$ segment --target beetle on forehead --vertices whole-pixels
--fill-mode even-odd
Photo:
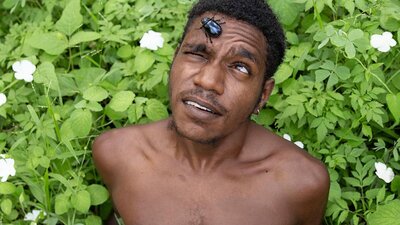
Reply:
[[[214,16],[210,18],[209,17],[205,17],[201,19],[201,22],[202,26],[198,29],[202,29],[205,33],[206,37],[209,38],[210,42],[212,43],[211,37],[212,38],[216,38],[220,36],[222,32],[222,29],[221,24],[223,24],[226,22],[221,22],[221,20],[218,20],[214,19]]]

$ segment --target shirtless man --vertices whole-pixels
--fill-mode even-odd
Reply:
[[[249,120],[251,113],[256,113],[266,102],[274,86],[272,76],[284,56],[284,37],[282,29],[270,9],[260,0],[200,0],[192,10],[180,44],[176,51],[170,73],[170,106],[172,113],[170,118],[154,123],[111,130],[99,136],[93,144],[93,154],[96,166],[111,194],[114,206],[126,225],[314,225],[321,223],[329,189],[329,177],[323,164],[298,147]],[[210,26],[217,29],[210,30]]]

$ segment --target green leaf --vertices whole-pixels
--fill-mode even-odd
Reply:
[[[386,95],[386,99],[389,109],[393,116],[397,124],[398,123],[400,122],[400,92],[396,94],[398,95],[392,94],[390,93]]]
[[[64,194],[58,194],[55,198],[55,212],[57,215],[61,215],[68,212],[68,211],[71,207],[69,195],[62,193]]]
[[[9,199],[5,199],[1,202],[0,206],[1,210],[7,215],[9,215],[11,213],[13,205],[11,200]]]
[[[90,110],[91,111],[95,112],[99,112],[103,110],[103,107],[98,103],[96,102],[90,101],[86,104],[86,108]]]
[[[296,114],[297,112],[297,106],[289,106],[287,107],[286,107],[281,116],[281,119],[283,119],[291,116]]]
[[[143,116],[144,108],[141,104],[133,103],[129,108],[127,112],[128,114],[128,118],[130,123],[135,123]]]
[[[339,81],[338,76],[336,74],[332,73],[328,80],[327,85],[327,87],[328,89],[332,87],[338,83]]]
[[[80,13],[80,8],[81,10],[80,4],[80,0],[70,0],[63,11],[60,19],[56,22],[55,27],[58,30],[69,36],[73,33],[82,25],[83,19],[82,15]]]
[[[289,25],[293,24],[295,20],[296,20],[299,13],[304,9],[302,5],[297,3],[293,2],[293,0],[272,0],[268,1],[271,7],[278,16],[280,21],[285,25]]]
[[[95,32],[91,32],[79,31],[73,35],[69,41],[69,46],[71,47],[75,45],[83,42],[87,42],[96,40],[100,38],[101,36],[100,34]]]
[[[400,200],[396,199],[384,205],[379,205],[377,206],[377,210],[373,213],[367,218],[368,225],[398,225],[399,223],[400,207]]]
[[[135,94],[131,91],[123,91],[116,93],[112,98],[109,104],[108,105],[111,109],[117,112],[122,112],[128,109],[128,108],[132,103],[135,97]]]
[[[93,86],[87,89],[83,92],[83,98],[90,101],[99,102],[107,98],[108,97],[108,93],[104,88],[97,86]]]
[[[293,72],[293,68],[287,64],[285,63],[278,68],[278,69],[274,76],[275,84],[279,84],[283,82],[289,78],[292,74]]]
[[[140,74],[145,72],[146,71],[153,65],[155,61],[155,57],[154,54],[149,51],[145,50],[137,54],[134,60],[134,67],[137,72],[138,73]]]
[[[378,203],[383,201],[385,197],[386,192],[386,188],[384,185],[379,191],[377,197],[377,199],[376,197]]]
[[[125,45],[121,47],[120,47],[117,52],[117,54],[120,58],[125,59],[130,58],[132,56],[133,52],[133,50],[131,46],[129,45]]]
[[[348,41],[347,41],[345,45],[345,51],[348,59],[349,58],[354,58],[356,54],[356,50],[352,42]]]
[[[361,194],[359,192],[351,191],[345,191],[347,192],[343,192],[342,195],[344,199],[347,199],[353,201],[359,201],[361,198]]]
[[[0,194],[1,194],[5,195],[14,193],[16,191],[16,187],[13,183],[7,182],[0,182]]]
[[[37,83],[41,83],[45,85],[51,89],[56,90],[56,91],[60,90],[59,83],[56,74],[54,65],[50,62],[43,62],[43,63],[39,65],[35,74],[34,75],[34,81]]]
[[[16,6],[16,3],[17,5],[19,1],[13,0],[4,0],[2,4],[2,6],[6,9],[11,9]]]
[[[85,225],[102,225],[102,219],[100,217],[93,215],[88,216],[85,220]]]
[[[354,29],[350,31],[348,35],[349,40],[352,41],[362,38],[363,38],[364,34],[364,32],[360,29]]]
[[[396,175],[392,181],[391,184],[391,191],[393,192],[400,193],[400,176],[398,175]]]
[[[146,115],[150,120],[155,121],[156,121],[167,118],[168,116],[168,112],[166,106],[156,99],[150,99],[146,102],[145,113]]]
[[[318,83],[323,81],[331,75],[331,72],[327,70],[325,70],[319,69],[321,70],[316,70],[315,72],[316,78],[316,82],[318,82]]]
[[[86,67],[88,68],[83,68],[78,70],[74,70],[73,73],[75,81],[82,93],[87,89],[93,86],[98,84],[102,79],[106,72],[104,69],[95,67]]]
[[[154,88],[157,84],[161,83],[161,82],[163,78],[164,74],[167,74],[169,70],[169,65],[166,63],[159,63],[154,66],[155,68],[156,69],[152,70],[149,76],[150,78],[146,80],[142,87],[143,90],[150,90]]]
[[[261,110],[259,114],[257,115],[252,115],[252,119],[257,123],[261,125],[268,126],[270,126],[275,120],[276,112],[272,110]]]
[[[31,47],[44,50],[47,53],[51,55],[59,55],[64,52],[64,51],[68,46],[68,41],[65,35],[59,32],[51,32],[49,33],[36,33],[31,36],[27,41]]]
[[[91,129],[92,123],[92,115],[90,111],[89,110],[85,110],[77,109],[71,115],[71,123],[72,129],[76,137],[84,137],[88,135]]]
[[[31,116],[31,118],[35,123],[38,126],[40,126],[41,123],[39,118],[36,112],[32,106],[31,105],[27,105],[27,108]]]
[[[329,198],[328,196],[329,201],[334,201],[335,199],[339,199],[341,198],[341,194],[342,192],[340,186],[337,182],[331,182],[331,183],[329,191]]]
[[[357,187],[361,187],[360,181],[352,177],[344,177],[343,179],[349,184],[352,186]]]
[[[320,142],[325,139],[326,135],[328,132],[327,127],[326,129],[325,123],[321,123],[317,128],[316,133],[317,131],[317,138],[318,142]]]
[[[355,9],[355,5],[354,1],[352,1],[346,0],[348,1],[344,1],[344,6],[351,16],[352,15],[353,15]]]
[[[63,140],[65,141],[78,137],[86,137],[89,133],[91,129],[92,125],[92,115],[90,111],[88,110],[80,109],[76,109],[71,115],[71,117],[66,120],[62,125],[60,131]]]
[[[330,38],[331,42],[334,46],[340,47],[344,47],[346,45],[347,41],[347,39],[343,36],[338,34],[336,35],[335,35]]]
[[[89,209],[91,204],[91,200],[89,192],[85,190],[80,190],[82,191],[79,191],[74,195],[71,196],[71,203],[73,207],[74,208],[78,211],[82,213],[87,213]]]
[[[89,192],[91,201],[91,205],[99,205],[103,203],[108,199],[109,195],[109,194],[106,188],[100,185],[96,184],[93,184],[87,187],[87,191]]]
[[[344,66],[338,66],[335,70],[336,73],[338,77],[342,80],[346,80],[350,78],[351,76],[350,69],[348,67]]]

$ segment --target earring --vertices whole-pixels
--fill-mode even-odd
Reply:
[[[260,109],[257,109],[256,114],[258,115],[260,113]]]

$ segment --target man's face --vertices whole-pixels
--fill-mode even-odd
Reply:
[[[266,47],[265,38],[259,30],[248,24],[220,14],[207,13],[195,19],[190,27],[175,56],[170,73],[170,98],[173,122],[178,133],[191,140],[202,143],[213,143],[245,126],[249,121],[249,117],[259,105],[263,104],[268,98],[273,86],[273,80],[268,80],[264,85],[265,64],[266,58],[265,51]],[[219,19],[223,31],[219,37],[209,39],[203,31],[201,21],[205,17]]]

